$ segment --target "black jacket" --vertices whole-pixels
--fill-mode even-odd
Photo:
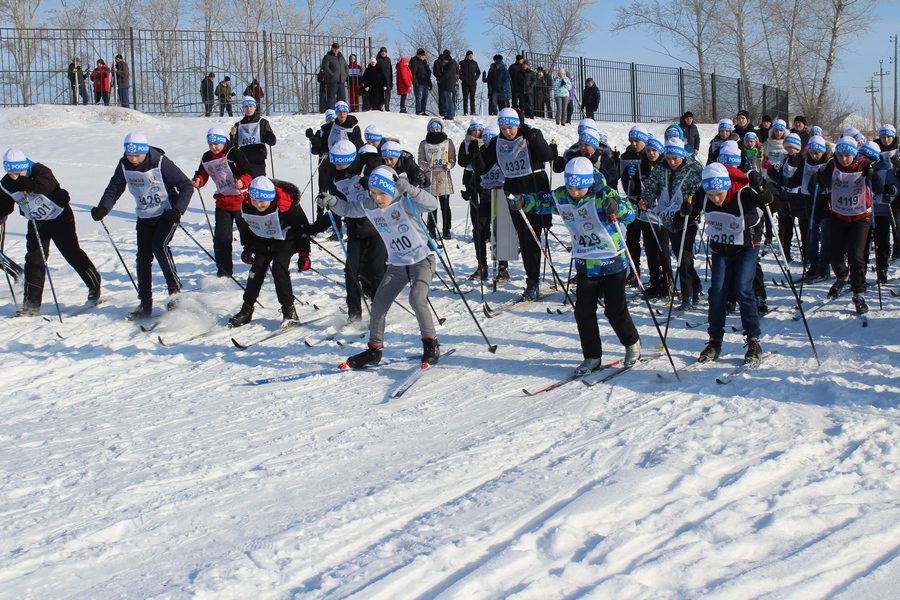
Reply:
[[[700,138],[699,131],[695,123],[688,125],[685,122],[683,118],[678,122],[684,134],[686,143],[691,146],[695,153],[699,153],[700,149]]]
[[[600,101],[600,94],[597,85],[584,87],[582,95],[582,103],[585,110],[590,112],[594,112],[598,110]]]
[[[209,77],[205,77],[202,81],[200,90],[202,100],[208,102],[212,102],[215,100],[215,96],[214,92],[215,86],[214,82]]]
[[[537,73],[529,68],[528,70],[523,69],[521,73],[522,82],[522,90],[527,94],[531,94],[533,93],[538,82],[538,78]]]
[[[242,211],[251,215],[271,214],[277,211],[281,224],[282,229],[289,227],[284,240],[280,240],[258,236],[248,229],[246,237],[246,244],[254,253],[273,252],[279,251],[286,247],[293,247],[294,251],[300,254],[310,254],[310,244],[309,237],[301,234],[307,230],[309,224],[308,219],[301,205],[300,189],[294,184],[286,181],[273,179],[272,183],[282,191],[290,196],[292,201],[290,208],[281,211],[278,202],[273,202],[265,213],[260,212],[250,203],[242,204]]]
[[[433,72],[438,83],[438,89],[442,92],[453,92],[456,88],[458,63],[451,58],[445,62],[443,56],[435,61]]]
[[[459,63],[460,71],[460,79],[463,86],[474,86],[478,83],[481,72],[477,62],[473,59],[464,59]]]
[[[511,88],[513,92],[520,92],[524,91],[523,88],[524,81],[518,76],[523,70],[522,64],[519,62],[514,62],[508,69],[508,71],[510,76]]]
[[[267,158],[267,150],[266,145],[273,146],[277,143],[277,139],[269,123],[257,110],[253,115],[249,116],[246,115],[234,125],[238,125],[259,122],[261,143],[242,146],[238,145],[239,134],[230,136],[230,144],[235,147],[239,147],[251,164],[264,164]]]
[[[146,159],[137,166],[132,165],[123,154],[98,204],[111,211],[127,188],[127,183],[123,171],[136,171],[145,173],[159,166],[171,206],[184,214],[194,193],[194,188],[187,176],[166,156],[163,150],[155,147],[151,147]],[[154,219],[163,218],[159,216]]]
[[[381,57],[381,52],[380,50],[376,58],[376,63],[383,73],[386,81],[386,85],[389,90],[393,88],[393,73],[392,62],[388,56]]]
[[[431,69],[425,60],[415,56],[409,60],[409,67],[413,77],[413,86],[427,86],[430,90],[432,87],[431,79],[432,73]]]
[[[338,123],[336,120],[331,123],[327,123],[321,127],[319,134],[313,137],[311,141],[313,145],[313,153],[321,156],[327,155],[329,150],[328,141],[334,123]],[[348,115],[344,122],[338,125],[349,130],[348,135],[348,139],[359,149],[364,145],[357,118],[353,115]]]
[[[51,169],[40,163],[33,163],[30,175],[17,177],[14,181],[7,173],[0,181],[0,186],[10,192],[25,192],[44,195],[54,203],[65,210],[57,219],[61,218],[72,211],[68,208],[70,203],[70,197],[68,192],[60,186]],[[0,189],[0,217],[5,217],[14,211],[16,204],[12,197]]]
[[[552,153],[540,130],[524,126],[519,129],[514,139],[524,136],[528,144],[532,173],[523,177],[506,178],[503,189],[508,194],[519,194],[550,191],[550,181],[545,169],[545,163],[551,161]],[[479,176],[489,171],[497,162],[496,146],[499,136],[490,141],[488,145],[482,147],[472,162],[475,174]]]

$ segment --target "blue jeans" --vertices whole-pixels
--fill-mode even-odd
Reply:
[[[326,104],[328,108],[333,108],[337,101],[341,100],[347,102],[347,95],[346,86],[341,82],[327,82],[327,95]]]
[[[497,115],[499,110],[498,105],[498,92],[494,91],[489,93],[489,115]]]
[[[712,274],[709,291],[709,321],[708,334],[710,339],[722,340],[724,336],[724,329],[726,317],[726,300],[728,293],[726,281],[733,280],[735,298],[740,308],[741,321],[746,337],[757,338],[761,335],[760,323],[753,286],[758,260],[758,247],[751,246],[732,256],[722,256],[715,253],[711,254]]]
[[[415,103],[415,110],[417,114],[424,113],[426,112],[429,88],[425,85],[419,85],[414,87]]]
[[[118,92],[120,103],[123,108],[130,108],[129,95],[129,88],[118,88]]]
[[[807,254],[808,264],[813,266],[824,267],[829,266],[829,244],[830,218],[812,220],[811,234],[807,248]]]
[[[441,99],[444,113],[444,117],[448,119],[453,119],[455,116],[455,108],[454,96],[453,92],[443,91],[441,93]]]

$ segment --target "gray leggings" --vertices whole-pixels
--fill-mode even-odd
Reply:
[[[386,272],[377,290],[371,306],[370,331],[369,343],[376,347],[382,347],[387,313],[391,305],[406,285],[411,284],[409,301],[417,320],[422,338],[436,338],[436,331],[427,300],[427,296],[435,271],[436,263],[434,253],[417,263],[409,266],[388,265]]]
[[[567,97],[555,97],[556,107],[556,125],[565,125],[567,121],[567,114],[568,106],[570,99]]]

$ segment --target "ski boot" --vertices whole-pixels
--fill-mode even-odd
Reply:
[[[702,363],[714,361],[720,356],[721,352],[722,340],[710,339],[705,349],[700,354],[697,361]]]
[[[538,296],[538,286],[537,282],[528,282],[520,300],[521,302],[537,300]]]
[[[508,268],[503,266],[500,266],[497,274],[493,282],[495,286],[504,285],[510,283],[510,278]]]
[[[360,369],[377,365],[382,358],[383,348],[377,348],[371,344],[368,344],[366,350],[349,358],[342,366],[343,368]]]
[[[40,313],[40,306],[29,306],[23,305],[23,307],[15,312],[14,317],[29,317],[38,316]]]
[[[847,279],[843,278],[838,278],[829,290],[826,297],[833,299],[838,298],[841,294],[844,288],[847,283]]]
[[[754,337],[748,337],[746,341],[747,350],[745,354],[744,361],[745,364],[753,364],[759,362],[763,355],[759,339]]]
[[[128,313],[125,320],[132,321],[142,320],[149,317],[152,312],[152,299],[142,299],[139,306]]]
[[[294,305],[286,305],[281,307],[282,315],[283,320],[280,327],[285,328],[294,326],[300,322]]]
[[[601,366],[602,360],[601,358],[585,358],[581,364],[575,368],[573,374],[577,376],[585,375],[596,370]]]
[[[469,281],[484,281],[488,280],[488,272],[486,266],[479,266],[474,273],[471,274],[468,278]]]
[[[856,313],[860,315],[865,314],[869,311],[869,308],[864,297],[864,294],[860,293],[855,293],[853,297],[853,301]]]
[[[167,302],[166,309],[170,312],[176,309],[179,304],[180,296],[179,296],[181,288],[175,287],[177,288],[169,288],[169,298]]]
[[[637,342],[626,347],[625,358],[624,356],[623,362],[624,366],[631,367],[639,361],[641,357],[641,343],[639,339]]]
[[[440,355],[440,347],[437,338],[422,338],[423,348],[423,353],[420,361],[424,364],[433,365],[438,362]]]
[[[236,328],[242,326],[251,322],[254,310],[253,305],[243,304],[239,312],[229,319],[227,324],[229,328]]]

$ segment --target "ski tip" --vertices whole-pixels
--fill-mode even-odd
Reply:
[[[57,335],[59,339],[65,339],[64,335],[63,337],[59,332],[56,332],[56,336]]]
[[[445,323],[446,319],[447,318],[440,318],[438,321],[439,324],[442,325]]]
[[[248,346],[243,345],[238,342],[235,338],[231,338],[231,340],[234,346],[239,349],[246,349]]]
[[[724,380],[720,378],[716,378],[716,383],[719,384],[725,385],[726,384],[730,381],[726,380]]]
[[[250,385],[257,386],[260,384],[258,382],[253,380],[247,379],[244,380]]]
[[[525,394],[528,396],[533,396],[535,395],[527,390],[528,389],[523,388],[522,390],[524,394]]]
[[[157,337],[159,343],[163,346],[167,347],[167,345],[163,340],[160,334]]]
[[[314,345],[308,341],[310,340],[304,340],[304,344],[308,347],[312,347]]]

